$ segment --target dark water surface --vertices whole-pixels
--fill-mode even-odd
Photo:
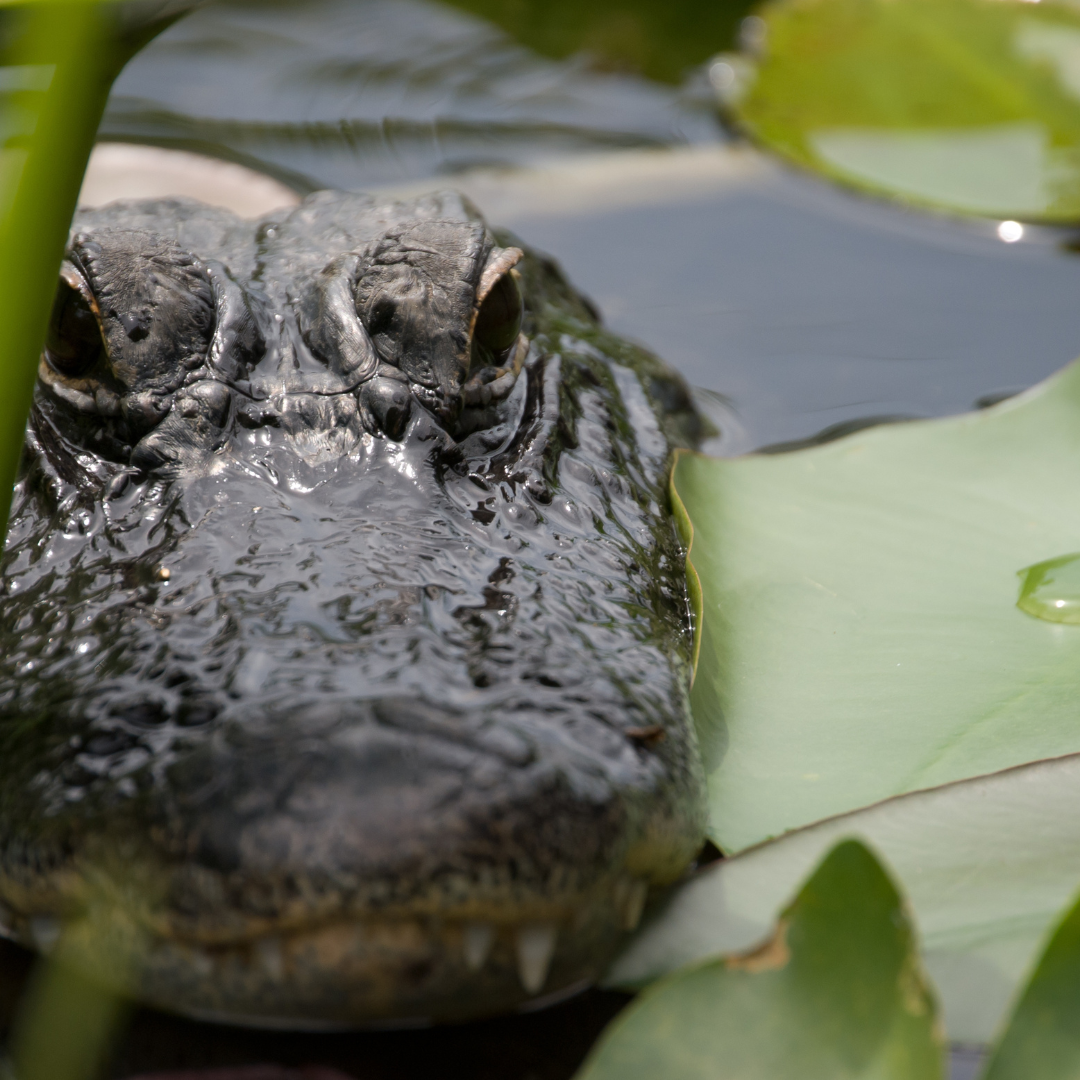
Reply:
[[[103,136],[188,146],[251,161],[303,186],[357,188],[446,175],[483,164],[518,165],[581,151],[716,141],[719,134],[705,77],[690,71],[683,86],[661,85],[630,74],[600,70],[585,57],[545,58],[517,43],[492,24],[447,5],[420,0],[235,0],[210,4],[173,26],[130,63],[115,85],[102,130]]]
[[[690,381],[730,400],[735,418],[720,404],[728,452],[809,436],[834,424],[876,416],[931,416],[970,409],[978,398],[1031,385],[1080,353],[1080,260],[1063,249],[1057,232],[1030,230],[1018,244],[998,240],[995,222],[963,222],[904,211],[861,199],[761,161],[735,178],[687,187],[679,183],[682,154],[672,153],[668,173],[626,198],[626,175],[610,174],[611,191],[574,198],[574,163],[639,159],[645,149],[695,147],[721,158],[731,145],[715,117],[704,65],[688,68],[679,86],[613,70],[584,54],[558,59],[541,56],[474,15],[426,0],[280,0],[274,3],[234,3],[213,3],[174,26],[131,63],[116,85],[102,135],[201,149],[270,170],[299,187],[459,186],[473,192],[471,169],[557,166],[568,191],[562,199],[535,199],[542,187],[524,185],[517,196],[479,199],[490,218],[558,256],[578,285],[593,295],[613,328],[648,345],[681,369]]]
[[[729,140],[714,117],[706,73],[708,55],[729,45],[721,30],[736,23],[746,4],[723,3],[716,41],[680,43],[639,66],[675,81],[649,81],[621,61],[647,45],[653,24],[626,16],[607,39],[581,31],[590,52],[548,48],[543,56],[474,14],[425,0],[286,0],[277,3],[212,3],[176,25],[136,58],[118,81],[101,131],[108,138],[198,149],[267,170],[300,189],[462,186],[491,218],[558,257],[577,284],[594,297],[612,328],[653,348],[686,374],[724,430],[714,450],[730,453],[811,436],[822,429],[876,417],[934,416],[971,408],[978,399],[1029,386],[1080,353],[1080,261],[1065,249],[1062,234],[1031,229],[1018,244],[999,241],[995,222],[960,222],[914,214],[859,199],[774,166]],[[140,1012],[118,1051],[114,1077],[159,1070],[261,1063],[331,1066],[357,1078],[547,1080],[568,1077],[624,996],[596,991],[544,1013],[443,1030],[328,1036],[252,1033]],[[15,986],[25,959],[11,947],[5,965]],[[974,1056],[954,1055],[955,1075],[973,1075]]]

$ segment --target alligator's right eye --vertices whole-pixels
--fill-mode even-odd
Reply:
[[[98,362],[105,349],[100,326],[89,300],[82,291],[71,284],[65,274],[59,281],[45,342],[45,355],[48,362],[58,373],[71,377],[78,377],[86,373]]]
[[[485,297],[476,316],[473,334],[473,354],[470,367],[480,367],[488,364],[499,365],[506,361],[519,335],[523,317],[523,300],[515,276],[512,270],[501,275]]]

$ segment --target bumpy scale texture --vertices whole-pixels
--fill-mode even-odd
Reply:
[[[78,215],[59,291],[4,554],[0,641],[0,892],[8,934],[45,948],[65,919],[72,953],[153,1004],[198,1015],[312,1026],[481,1015],[568,990],[598,976],[638,917],[647,889],[674,881],[694,857],[703,833],[703,784],[687,697],[691,635],[681,553],[665,497],[671,446],[692,444],[701,429],[681,380],[651,355],[608,334],[551,262],[491,233],[473,207],[451,193],[400,204],[324,191],[284,217],[250,223],[188,201],[128,203]]]

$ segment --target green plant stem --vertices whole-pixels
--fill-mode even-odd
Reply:
[[[39,961],[17,1012],[9,1044],[8,1075],[12,1080],[92,1080],[99,1075],[126,1020],[131,1007],[116,991],[87,977],[84,973],[60,960]]]
[[[47,61],[55,66],[47,89],[26,94],[35,125],[30,134],[9,138],[2,151],[9,186],[0,195],[0,369],[5,386],[0,403],[0,522],[6,523],[41,351],[68,231],[94,138],[112,82],[123,63],[110,37],[111,23],[106,4],[49,2],[27,5],[21,14],[28,24],[18,55],[4,58],[11,64]]]

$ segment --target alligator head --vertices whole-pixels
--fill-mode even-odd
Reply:
[[[496,239],[473,208],[451,193],[402,204],[321,192],[290,213],[253,224],[190,202],[126,203],[78,216],[61,276],[5,552],[0,665],[0,891],[7,933],[39,947],[94,914],[96,941],[139,941],[122,966],[88,945],[83,960],[163,1008],[248,1022],[314,1026],[476,1016],[546,999],[596,978],[640,916],[649,891],[678,879],[695,855],[703,835],[703,781],[686,700],[691,640],[680,550],[664,494],[670,446],[692,439],[697,421],[681,381],[653,357],[607,334],[551,262]]]

